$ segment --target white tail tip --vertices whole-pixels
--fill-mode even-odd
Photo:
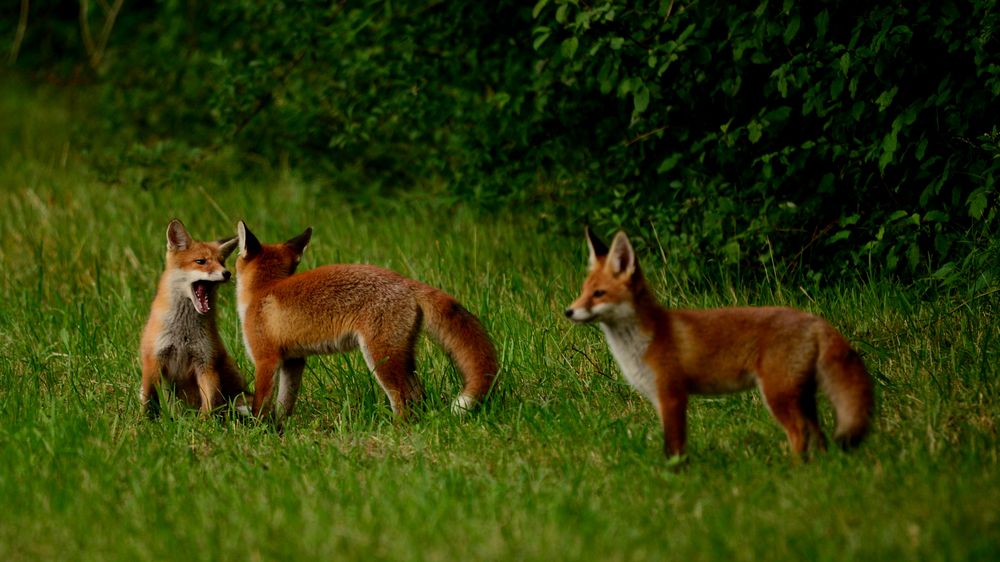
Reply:
[[[478,401],[476,398],[465,394],[460,394],[454,401],[452,405],[452,412],[457,415],[463,415],[469,412],[477,405]]]

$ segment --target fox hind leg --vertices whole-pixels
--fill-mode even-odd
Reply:
[[[275,406],[275,418],[279,424],[292,414],[301,384],[302,376],[305,366],[305,358],[292,358],[284,360],[279,368],[277,402]]]
[[[220,380],[220,384],[222,395],[224,400],[232,403],[236,410],[240,415],[247,416],[251,415],[250,408],[246,402],[246,385],[243,376],[230,357],[226,356],[218,362],[218,369]]]
[[[808,424],[806,415],[802,408],[801,399],[802,388],[792,384],[765,383],[761,382],[761,391],[764,399],[771,413],[783,428],[789,441],[792,453],[801,459],[806,451]],[[761,377],[771,381],[786,381],[795,380],[793,377],[784,374],[772,377]]]
[[[826,451],[826,439],[823,433],[820,425],[817,407],[816,392],[817,386],[814,378],[803,388],[799,397],[799,406],[805,420],[807,435],[807,447],[814,447],[820,451]]]
[[[389,399],[393,413],[398,417],[405,417],[408,412],[408,406],[419,398],[422,393],[422,389],[415,375],[415,360],[412,341],[401,344],[393,345],[378,341],[368,342],[359,339],[359,344],[369,368],[373,373]]]

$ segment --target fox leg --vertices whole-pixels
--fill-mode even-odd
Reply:
[[[419,383],[415,376],[415,360],[412,343],[408,345],[393,345],[378,341],[369,342],[359,341],[359,346],[362,351],[369,369],[373,372],[389,399],[393,413],[399,417],[405,417],[407,413],[407,405],[418,398],[421,392]]]
[[[275,407],[275,418],[279,424],[286,418],[292,414],[293,410],[301,384],[302,374],[305,367],[305,358],[293,358],[284,360],[279,368],[277,403]]]
[[[761,391],[766,402],[774,418],[781,424],[787,435],[793,454],[800,458],[804,456],[807,444],[806,435],[808,422],[801,406],[801,399],[802,389],[794,385],[766,384],[762,382]],[[769,380],[796,380],[782,372],[779,376],[771,378]]]
[[[278,365],[278,359],[276,358],[268,358],[255,361],[255,387],[252,414],[256,417],[260,417],[265,406],[269,401],[272,391],[275,372]]]
[[[160,406],[157,388],[160,382],[162,367],[159,361],[152,355],[144,355],[142,359],[142,374],[140,390],[140,401],[144,412],[150,418],[154,418],[160,413]]]
[[[223,403],[224,399],[221,390],[220,376],[218,371],[211,365],[200,368],[196,372],[196,379],[200,400],[200,411],[203,416],[209,415],[215,408]]]
[[[686,410],[688,399],[687,393],[683,389],[677,388],[665,388],[659,392],[659,410],[664,436],[664,454],[669,458],[684,454],[686,438]]]
[[[216,362],[219,375],[221,392],[224,400],[228,401],[232,401],[239,414],[244,415],[250,415],[250,409],[247,405],[245,395],[246,391],[246,387],[244,379],[241,373],[231,358],[227,354]]]
[[[808,441],[807,447],[814,447],[821,451],[826,451],[826,440],[820,426],[816,398],[816,382],[813,378],[810,383],[803,388],[799,398],[799,407],[805,420]]]

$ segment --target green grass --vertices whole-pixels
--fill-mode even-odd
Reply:
[[[790,463],[783,435],[755,393],[693,399],[689,413],[690,463],[680,472],[666,466],[654,412],[622,380],[597,329],[570,325],[560,314],[580,286],[585,260],[583,242],[538,234],[531,214],[484,217],[428,198],[386,197],[362,206],[279,169],[248,185],[202,169],[186,184],[142,189],[140,166],[111,177],[95,171],[87,146],[67,130],[76,117],[62,99],[41,94],[0,96],[0,210],[0,560],[532,559],[601,560],[983,560],[1000,558],[1000,478],[996,421],[1000,409],[998,300],[981,288],[968,294],[930,298],[884,281],[800,289],[794,286],[736,284],[698,291],[676,281],[656,254],[640,256],[663,301],[674,306],[786,303],[825,315],[859,346],[877,382],[878,412],[871,440],[850,455],[832,451],[803,466]],[[503,356],[498,392],[480,412],[458,420],[447,407],[459,389],[459,378],[441,351],[422,339],[417,366],[428,395],[417,421],[395,423],[386,399],[356,353],[310,359],[297,411],[282,436],[258,424],[209,419],[178,408],[155,422],[144,421],[138,405],[138,340],[162,265],[166,223],[179,216],[197,238],[229,236],[242,217],[264,241],[288,238],[310,224],[316,231],[300,270],[335,261],[377,263],[446,289],[482,318]],[[230,286],[220,291],[220,326],[228,348],[250,379]],[[824,401],[825,428],[832,417]]]

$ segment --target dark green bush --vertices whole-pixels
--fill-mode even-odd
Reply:
[[[580,2],[540,0],[534,6],[513,2],[204,2],[172,0],[125,5],[102,63],[89,71],[105,91],[106,123],[138,129],[146,146],[169,138],[206,151],[235,144],[250,161],[291,162],[340,188],[363,191],[432,186],[441,194],[488,209],[514,205],[537,209],[542,225],[577,234],[575,224],[589,222],[604,230],[622,226],[648,243],[661,243],[679,267],[695,270],[710,262],[739,265],[746,272],[773,265],[778,274],[888,275],[962,284],[972,272],[989,274],[997,268],[996,178],[1000,169],[1000,50],[995,32],[1000,22],[994,2],[762,2],[756,6],[725,2],[631,1]],[[40,3],[54,25],[48,34],[35,23],[22,51],[33,64],[40,56],[79,51],[64,13]]]

